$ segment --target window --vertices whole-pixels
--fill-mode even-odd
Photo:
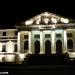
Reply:
[[[35,35],[35,38],[40,38],[40,37],[39,33],[38,35]]]
[[[28,39],[28,35],[24,35],[24,39]]]
[[[15,31],[15,35],[17,35],[17,31]]]
[[[6,32],[3,32],[3,36],[6,36]]]
[[[56,37],[61,37],[61,34],[56,34]]]
[[[56,43],[56,53],[58,54],[62,54],[62,41],[61,40],[57,40]]]
[[[35,54],[39,54],[40,50],[40,41],[36,40],[34,44],[34,48]]]
[[[45,34],[45,38],[50,38],[51,37],[50,34]]]
[[[50,54],[51,52],[51,43],[48,39],[45,43],[45,52],[46,54]]]
[[[24,44],[24,50],[28,50],[29,45],[28,41],[25,41]]]
[[[72,33],[67,33],[67,37],[72,37]]]
[[[2,48],[2,52],[6,52],[6,45],[3,45]]]
[[[68,49],[73,49],[73,42],[70,38],[68,41],[67,39],[67,45]]]
[[[17,52],[17,44],[13,45],[15,46],[15,52]]]

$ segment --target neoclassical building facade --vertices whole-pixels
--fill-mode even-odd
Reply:
[[[11,62],[17,63],[15,62],[20,62],[24,61],[24,60],[28,54],[48,54],[46,55],[55,54],[63,54],[67,53],[69,58],[74,59],[75,57],[75,20],[66,18],[62,16],[57,15],[49,12],[45,12],[43,13],[38,15],[26,21],[24,21],[15,25],[15,29],[0,29],[0,62],[9,62],[13,63]]]

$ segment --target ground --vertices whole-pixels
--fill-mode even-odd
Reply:
[[[33,75],[42,73],[43,74],[47,74],[45,75],[49,74],[53,74],[51,75],[56,74],[56,75],[59,74],[57,75],[61,74],[65,75],[63,74],[70,74],[74,73],[75,67],[75,65],[11,65],[7,66],[9,65],[3,65],[5,66],[0,66],[0,73],[1,71],[5,72],[9,72],[9,74],[22,74],[20,75],[25,74],[32,74],[30,75],[34,74]]]
[[[65,58],[64,59],[65,55],[60,55],[62,56],[56,55],[58,56],[50,55],[52,56],[46,55],[39,55],[41,56],[37,55],[34,57],[34,55],[32,55],[30,56],[27,62],[27,64],[22,63],[24,64],[10,64],[6,63],[0,64],[0,72],[10,72],[8,73],[13,75],[14,74],[22,74],[20,75],[25,74],[34,74],[32,75],[38,74],[39,75],[40,73],[48,75],[46,74],[51,74],[54,75],[52,74],[58,75],[56,74],[60,75],[58,74],[64,74],[62,75],[67,74],[73,74],[75,71],[74,72],[75,68],[75,64],[67,64],[66,62],[66,65],[64,60]],[[29,60],[31,57],[33,59]],[[56,59],[61,59],[59,61]],[[39,62],[39,64],[37,63],[35,62]],[[40,61],[41,59],[42,61],[43,62]],[[28,63],[31,62],[31,64]],[[54,57],[54,61],[53,59]],[[53,62],[55,63],[52,63]]]

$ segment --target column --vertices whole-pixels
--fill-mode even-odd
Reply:
[[[2,43],[0,41],[0,53],[2,50]]]
[[[67,52],[67,34],[65,29],[64,32],[64,37],[63,35],[64,39],[64,48],[63,53]]]
[[[17,48],[18,50],[16,51],[20,52],[21,49],[20,44],[21,41],[20,40],[21,36],[20,38],[21,33],[19,31],[18,33],[18,41],[17,46],[18,44]]]
[[[52,39],[51,48],[51,53],[54,54],[56,53],[55,44],[56,44],[55,41],[55,32],[56,31],[52,30],[52,34],[51,39]]]
[[[31,46],[32,48],[32,44],[31,40],[32,42],[31,34],[32,36],[31,31],[29,31],[29,41],[28,39],[29,43],[29,49],[28,53],[32,54],[32,49]]]
[[[40,54],[44,54],[45,53],[44,49],[43,45],[44,47],[43,42],[43,31],[40,31]]]

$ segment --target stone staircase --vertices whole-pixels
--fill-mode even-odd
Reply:
[[[41,64],[39,65],[44,64],[42,65],[47,64],[67,64],[67,55],[65,54],[57,54],[59,55],[55,54],[48,55],[44,54],[31,54],[27,56],[26,57],[22,63],[25,64],[29,64],[27,65],[31,64],[29,65],[33,64],[31,65]]]

